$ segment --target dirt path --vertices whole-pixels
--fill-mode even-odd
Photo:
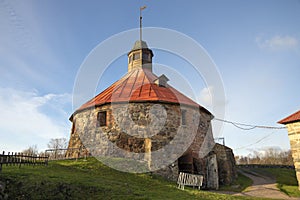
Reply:
[[[243,170],[239,172],[252,179],[253,183],[251,187],[246,188],[245,192],[234,194],[232,195],[239,196],[247,196],[260,197],[276,199],[300,199],[298,198],[294,198],[287,195],[281,192],[276,186],[276,180],[273,178],[264,174],[265,175],[259,174],[254,172],[249,169],[243,169]]]

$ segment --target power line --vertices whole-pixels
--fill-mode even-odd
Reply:
[[[243,149],[247,147],[252,146],[259,143],[267,138],[275,133],[275,131],[274,131],[269,134],[261,138],[255,142],[241,147],[235,148],[235,150]]]
[[[224,119],[214,118],[214,120],[219,121],[226,123],[227,123],[231,124],[240,129],[245,130],[251,130],[256,128],[267,129],[284,129],[287,127],[277,127],[271,126],[257,125],[253,125],[241,123],[229,121]]]

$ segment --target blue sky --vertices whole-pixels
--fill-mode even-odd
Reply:
[[[84,60],[97,45],[106,39],[121,32],[138,27],[139,6],[148,5],[143,12],[143,26],[148,27],[159,27],[173,29],[189,36],[203,46],[217,66],[223,81],[226,97],[226,120],[249,124],[275,126],[277,121],[300,109],[300,95],[298,85],[300,70],[300,1],[290,0],[237,1],[233,0],[223,1],[201,1],[197,0],[181,1],[177,0],[169,1],[146,0],[78,1],[57,0],[45,1],[28,1],[0,0],[0,102],[0,150],[11,151],[19,151],[37,143],[39,150],[44,150],[50,138],[69,137],[71,124],[68,120],[73,111],[72,104],[72,92],[77,73]],[[234,149],[235,154],[246,155],[253,149],[260,150],[270,147],[276,147],[286,150],[290,148],[286,130],[255,129],[250,131],[243,131],[229,124],[224,124],[223,131],[218,137],[225,137],[226,144]],[[114,62],[100,81],[98,92],[120,78],[127,71],[127,59],[125,55]],[[211,98],[208,91],[214,89],[201,79],[187,77],[194,90],[194,99],[211,111]],[[185,68],[188,64],[182,60],[165,52],[154,49],[154,62],[173,67],[181,74],[189,76]],[[175,88],[181,86],[172,79],[172,74],[169,74],[170,82]]]

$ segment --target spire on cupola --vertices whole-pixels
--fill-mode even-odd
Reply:
[[[128,54],[128,72],[135,69],[139,69],[143,68],[144,69],[148,69],[152,71],[152,60],[153,54],[152,50],[148,48],[148,46],[146,42],[142,40],[142,10],[143,10],[147,7],[145,6],[141,7],[140,8],[140,40],[137,40],[134,45],[130,52]]]

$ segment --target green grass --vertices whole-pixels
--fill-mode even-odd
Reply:
[[[263,172],[272,175],[275,179],[276,177],[277,186],[280,190],[290,196],[295,197],[300,197],[300,192],[298,189],[298,184],[296,176],[296,173],[294,169],[276,168],[260,168],[255,170],[259,173]]]
[[[22,166],[20,169],[16,166],[3,166],[3,170],[0,174],[0,182],[6,183],[5,193],[9,195],[9,199],[258,199],[247,197],[235,197],[227,195],[217,194],[205,191],[201,191],[189,188],[183,191],[178,189],[176,183],[167,181],[159,177],[148,174],[133,174],[117,171],[103,165],[97,159],[90,158],[86,161],[82,160],[74,161],[70,160],[50,162],[48,166]]]
[[[221,186],[220,189],[222,191],[226,191],[241,192],[243,191],[248,187],[252,185],[253,181],[249,178],[240,173],[238,173],[238,178],[235,180],[234,181],[231,185]]]

